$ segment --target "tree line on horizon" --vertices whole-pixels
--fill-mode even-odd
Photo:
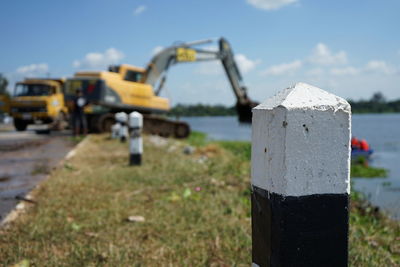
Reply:
[[[391,101],[387,101],[384,95],[380,92],[377,92],[373,94],[373,96],[368,100],[362,100],[356,101],[349,99],[348,101],[352,108],[352,112],[355,113],[391,113],[400,112],[400,99],[395,100]]]
[[[170,110],[168,115],[178,117],[185,116],[189,117],[204,116],[235,116],[236,114],[235,106],[229,107],[222,105],[216,105],[194,104],[177,104]]]
[[[169,115],[178,117],[185,116],[189,117],[196,116],[233,116],[237,115],[236,111],[235,106],[227,106],[219,104],[217,105],[195,104],[177,104],[170,110]],[[384,95],[380,92],[376,92],[369,100],[361,100],[357,101],[349,99],[348,101],[352,108],[352,113],[391,113],[400,112],[400,99],[392,101],[387,101]]]

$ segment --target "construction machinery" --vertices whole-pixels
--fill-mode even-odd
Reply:
[[[219,49],[215,51],[197,48],[197,46],[211,43],[214,40],[205,40],[187,43],[179,43],[162,50],[155,55],[145,69],[123,64],[109,67],[108,71],[89,71],[77,72],[73,78],[67,80],[64,93],[67,104],[72,102],[77,89],[82,90],[84,95],[91,104],[87,108],[87,113],[90,131],[110,131],[114,121],[114,114],[121,111],[125,112],[138,111],[144,115],[144,131],[148,133],[183,138],[189,135],[190,129],[187,123],[179,121],[175,121],[156,115],[162,113],[166,113],[170,108],[169,100],[159,96],[165,83],[169,67],[177,63],[217,60],[221,61],[237,100],[236,107],[240,122],[251,122],[251,108],[258,104],[249,99],[246,88],[243,83],[242,77],[235,61],[233,53],[229,43],[223,38],[218,39]]]
[[[9,103],[10,99],[8,95],[4,94],[0,94],[0,114],[4,114],[9,113]]]
[[[13,117],[14,125],[17,131],[24,131],[29,124],[47,124],[50,129],[55,129],[59,130],[65,128],[68,124],[68,113],[67,108],[64,103],[63,86],[65,79],[42,79],[36,78],[34,79],[25,79],[24,81],[16,83],[14,94],[9,103],[9,107],[10,115]]]

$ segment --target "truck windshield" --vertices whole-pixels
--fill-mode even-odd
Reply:
[[[51,86],[40,84],[17,84],[15,88],[14,96],[47,96],[52,94],[52,90]]]

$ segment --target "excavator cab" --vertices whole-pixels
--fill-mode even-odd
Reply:
[[[121,78],[126,81],[136,82],[140,82],[142,80],[144,73],[145,70],[141,68],[125,64],[121,64],[123,65],[112,65],[108,67],[109,72],[117,73],[121,75]]]

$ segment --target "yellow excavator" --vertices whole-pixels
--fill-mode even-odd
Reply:
[[[109,131],[114,121],[114,113],[123,111],[127,112],[138,111],[144,114],[144,131],[149,133],[180,138],[188,137],[190,130],[189,125],[181,121],[174,121],[158,115],[167,112],[171,108],[168,99],[159,96],[165,83],[169,67],[177,63],[216,60],[221,61],[237,100],[236,106],[239,122],[251,122],[251,109],[258,103],[251,101],[248,97],[246,88],[243,83],[242,77],[234,58],[232,50],[229,44],[223,37],[218,40],[219,47],[218,51],[197,48],[197,46],[211,43],[214,40],[205,40],[186,43],[179,43],[164,49],[155,55],[145,69],[123,64],[109,67],[108,71],[89,71],[77,72],[74,77],[67,80],[64,89],[64,93],[67,104],[70,108],[76,90],[80,88],[90,104],[85,110],[88,117],[90,131],[104,132]]]

